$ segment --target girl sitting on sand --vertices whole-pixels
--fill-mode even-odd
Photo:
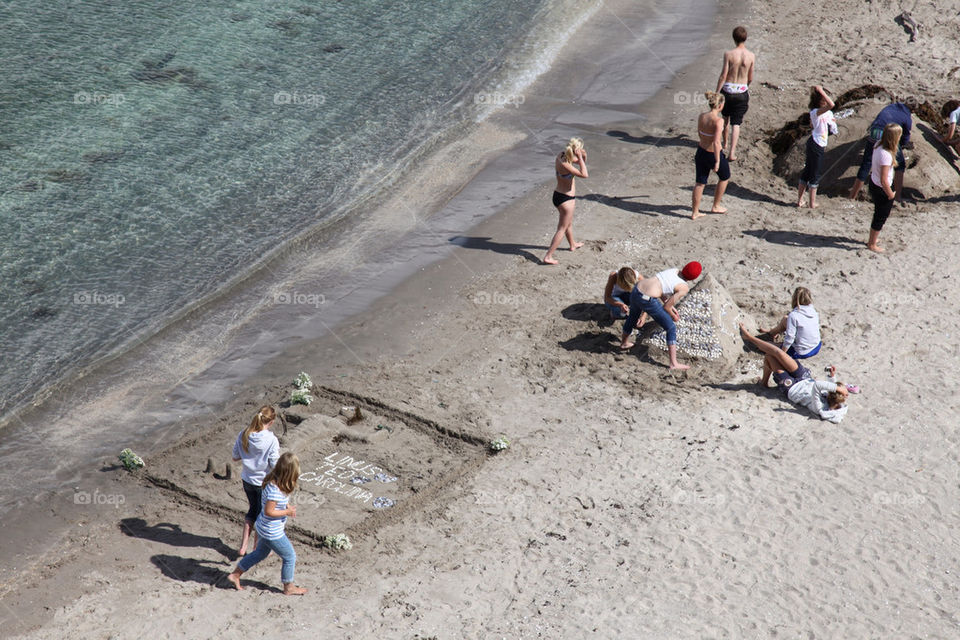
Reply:
[[[603,295],[604,302],[612,320],[626,318],[629,312],[629,301],[631,292],[638,280],[643,278],[639,272],[630,267],[625,266],[617,271],[610,272]],[[641,327],[644,322],[640,322]]]
[[[816,208],[815,197],[821,175],[821,167],[824,153],[828,140],[828,133],[837,134],[838,130],[833,111],[834,103],[821,86],[817,85],[811,88],[809,104],[812,133],[806,144],[806,162],[799,181],[797,207],[801,207],[804,191],[809,187],[809,208]]]
[[[874,204],[874,213],[870,229],[867,248],[877,253],[885,251],[878,243],[879,234],[892,209],[895,193],[891,186],[891,180],[894,169],[898,166],[896,156],[902,133],[902,127],[895,123],[889,123],[884,129],[881,137],[874,149],[872,160],[869,188]]]
[[[799,287],[794,290],[791,303],[792,309],[788,315],[783,317],[776,327],[769,330],[760,329],[760,333],[766,333],[772,336],[783,334],[783,342],[781,348],[789,355],[795,359],[803,359],[811,357],[819,353],[822,345],[819,324],[819,316],[812,304],[812,295],[806,287]]]
[[[695,156],[696,177],[692,199],[692,219],[695,220],[704,215],[699,210],[703,192],[708,180],[711,169],[718,174],[719,181],[715,191],[711,213],[726,213],[727,211],[720,203],[730,178],[729,164],[722,150],[721,135],[723,131],[724,120],[721,114],[725,99],[722,93],[707,91],[705,94],[710,110],[698,116],[698,128],[699,144]]]
[[[688,282],[695,280],[701,274],[702,268],[699,262],[687,263],[682,269],[670,269],[660,272],[654,276],[639,281],[632,290],[630,300],[630,313],[624,325],[621,340],[621,349],[629,349],[635,344],[629,339],[642,314],[646,313],[666,331],[670,368],[680,370],[689,369],[689,365],[679,364],[676,357],[677,347],[676,327],[674,321],[679,320],[679,314],[674,307],[689,290]]]
[[[242,461],[241,477],[243,489],[247,497],[249,506],[243,526],[241,544],[238,552],[241,556],[245,555],[252,529],[260,513],[262,482],[268,471],[273,468],[279,458],[279,441],[270,430],[277,414],[272,406],[262,406],[249,425],[238,435],[233,448],[233,461]]]
[[[835,381],[836,367],[829,367],[830,376],[827,382],[814,380],[810,371],[775,345],[751,336],[741,322],[740,327],[743,340],[752,344],[764,353],[763,375],[759,383],[761,387],[767,388],[771,373],[779,389],[790,402],[805,407],[823,419],[838,424],[847,412],[848,387],[841,382]]]
[[[240,576],[269,555],[272,550],[282,558],[281,578],[284,595],[303,595],[308,591],[293,584],[296,556],[295,552],[284,530],[287,517],[296,517],[296,505],[289,505],[289,497],[296,488],[300,472],[299,460],[293,452],[286,452],[280,456],[274,468],[268,473],[263,482],[263,503],[261,512],[256,522],[256,529],[259,536],[259,541],[254,552],[242,558],[235,569],[227,578],[239,590],[243,589],[240,583]]]
[[[586,163],[586,152],[584,148],[582,139],[574,137],[570,139],[564,150],[555,160],[555,172],[557,179],[557,185],[552,198],[553,205],[557,208],[559,215],[558,226],[547,252],[542,261],[546,264],[554,265],[559,263],[553,256],[554,251],[558,248],[565,235],[572,251],[584,246],[582,242],[575,242],[572,230],[572,224],[575,205],[575,177],[588,178],[588,173]]]

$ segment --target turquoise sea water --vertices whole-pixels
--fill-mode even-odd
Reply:
[[[8,365],[0,369],[0,418],[45,386],[153,334],[186,308],[210,296],[294,236],[343,214],[354,201],[396,178],[412,155],[445,130],[475,119],[485,106],[477,92],[512,85],[542,68],[543,43],[553,40],[590,4],[573,0],[369,0],[254,2],[80,2],[42,3],[14,0],[0,6],[0,56],[8,70],[0,90],[0,344]]]

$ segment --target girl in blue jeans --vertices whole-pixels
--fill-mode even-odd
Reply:
[[[679,314],[674,307],[689,290],[688,283],[700,276],[702,269],[700,263],[695,261],[687,264],[681,269],[674,268],[662,271],[651,277],[639,281],[632,290],[630,300],[630,313],[624,325],[621,340],[621,349],[629,349],[635,344],[629,339],[640,317],[644,312],[665,330],[671,369],[683,370],[689,369],[689,365],[681,364],[677,361],[677,333],[675,323],[679,318]]]
[[[269,555],[272,550],[282,558],[281,578],[284,595],[303,595],[308,591],[293,584],[296,555],[292,546],[285,534],[285,525],[287,517],[296,517],[296,505],[289,505],[289,496],[295,491],[300,472],[299,459],[291,452],[286,452],[280,456],[275,466],[263,480],[262,509],[256,521],[255,525],[259,540],[255,550],[241,559],[236,569],[227,577],[239,591],[243,589],[240,583],[240,576]]]

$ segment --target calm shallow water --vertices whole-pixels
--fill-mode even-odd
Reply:
[[[206,299],[298,234],[341,216],[356,199],[393,180],[417,150],[445,130],[479,117],[489,102],[508,98],[511,88],[542,69],[544,55],[576,17],[596,4],[565,0],[410,0],[321,3],[296,2],[126,3],[38,3],[16,0],[0,6],[0,55],[8,67],[0,102],[0,296],[0,345],[10,365],[0,370],[0,418],[45,386],[153,334],[186,309]]]

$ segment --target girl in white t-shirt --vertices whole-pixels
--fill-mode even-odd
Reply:
[[[941,113],[946,119],[946,124],[948,128],[946,136],[937,136],[939,141],[953,148],[960,155],[960,135],[957,131],[957,125],[960,120],[960,101],[956,100],[949,100],[942,109]]]
[[[811,88],[809,105],[812,133],[806,144],[806,162],[799,181],[797,207],[801,207],[805,190],[809,187],[809,208],[816,208],[815,198],[821,175],[821,167],[829,133],[836,134],[838,130],[833,112],[834,103],[821,86],[817,85]]]
[[[891,186],[893,170],[897,165],[896,154],[902,133],[902,129],[899,124],[891,123],[885,126],[882,136],[875,147],[873,152],[869,187],[874,204],[874,214],[871,225],[867,248],[878,253],[883,252],[883,248],[878,245],[879,234],[891,211],[895,194]]]

